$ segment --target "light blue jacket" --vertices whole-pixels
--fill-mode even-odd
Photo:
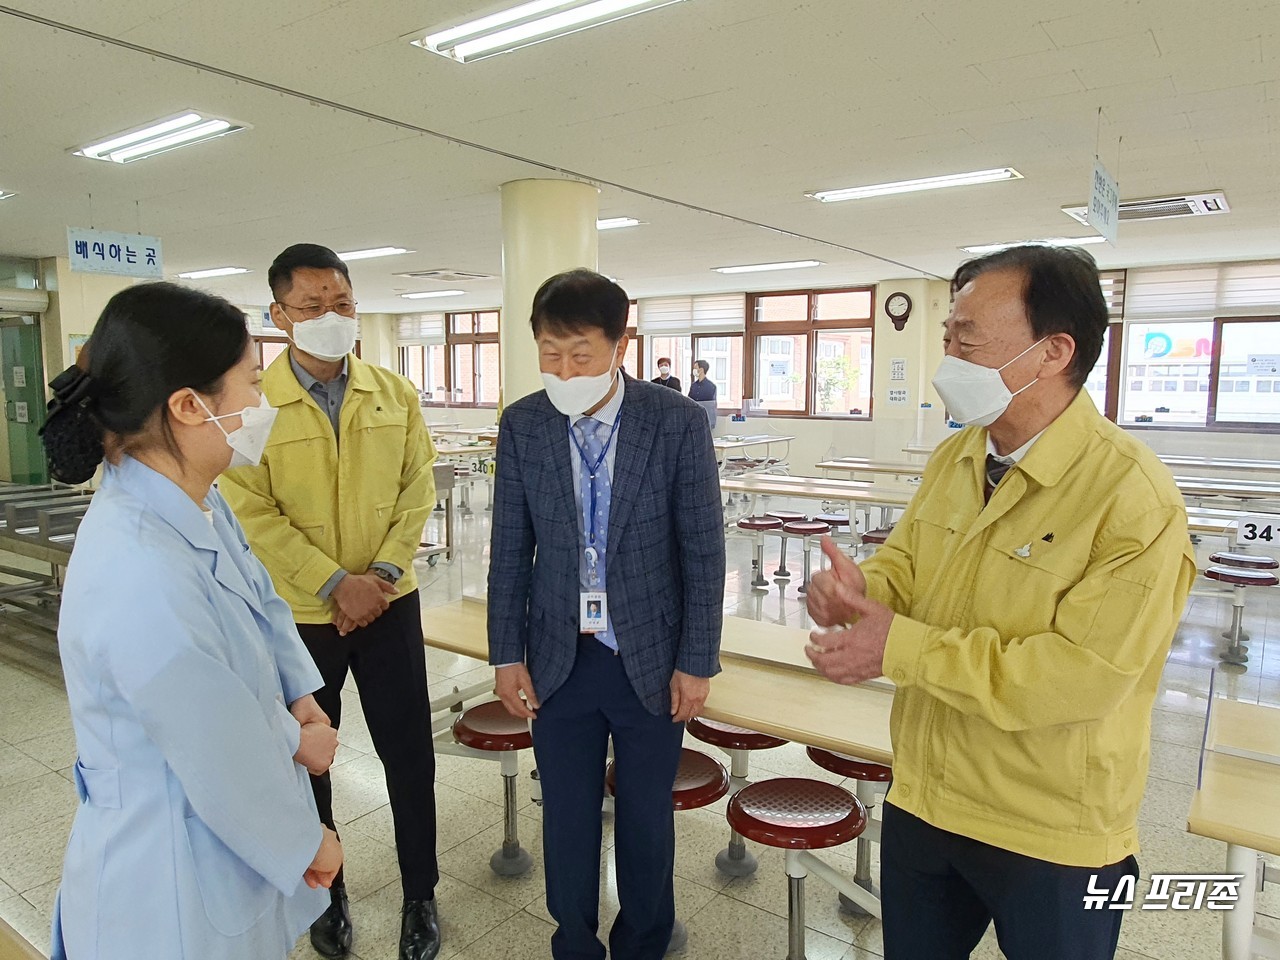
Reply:
[[[284,957],[298,936],[328,905],[327,891],[307,888],[302,878],[321,844],[321,830],[306,770],[293,760],[301,731],[285,705],[319,688],[323,681],[265,570],[251,553],[232,513],[216,490],[209,493],[212,522],[173,482],[128,457],[108,471],[79,530],[63,593],[58,638],[77,743],[76,783],[81,801],[70,836],[54,918],[52,957],[73,960],[253,960]]]

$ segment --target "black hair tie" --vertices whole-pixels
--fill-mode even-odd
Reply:
[[[65,408],[80,407],[87,408],[94,398],[96,382],[87,371],[77,365],[72,365],[49,383],[54,395],[48,404],[48,415],[52,416]]]

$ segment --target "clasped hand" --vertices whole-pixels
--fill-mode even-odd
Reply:
[[[331,595],[338,608],[333,621],[338,630],[340,636],[345,636],[358,628],[366,627],[388,609],[391,600],[397,593],[397,588],[372,572],[361,574],[349,573],[340,580],[333,590]]]
[[[882,675],[884,651],[894,614],[892,610],[866,596],[866,580],[858,564],[843,553],[829,537],[822,537],[822,550],[831,562],[831,568],[814,574],[807,593],[807,607],[810,618],[822,629],[812,631],[805,653],[820,673],[837,683],[856,684]]]
[[[318,776],[326,772],[333,762],[338,744],[337,732],[331,725],[329,717],[319,706],[313,695],[309,694],[294,701],[289,710],[300,725],[299,746],[292,759],[305,767],[311,775]]]

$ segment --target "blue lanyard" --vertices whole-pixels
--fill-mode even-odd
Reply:
[[[613,439],[616,434],[621,415],[620,409],[611,428],[610,434],[594,464],[591,463],[585,450],[574,432],[572,424],[568,428],[570,437],[579,453],[583,463],[588,467],[590,483],[590,509],[589,513],[590,521],[588,545],[594,546],[596,540],[597,490],[596,479],[599,470],[606,458]]]

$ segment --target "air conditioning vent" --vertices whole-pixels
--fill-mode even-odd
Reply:
[[[490,275],[449,269],[433,269],[431,270],[395,274],[396,276],[410,278],[451,283],[474,281],[479,280],[494,279],[494,275]]]
[[[1119,221],[1157,220],[1193,216],[1219,215],[1231,212],[1223,192],[1212,192],[1203,194],[1121,201],[1119,205]],[[1083,224],[1088,224],[1088,205],[1062,207],[1063,212]]]

